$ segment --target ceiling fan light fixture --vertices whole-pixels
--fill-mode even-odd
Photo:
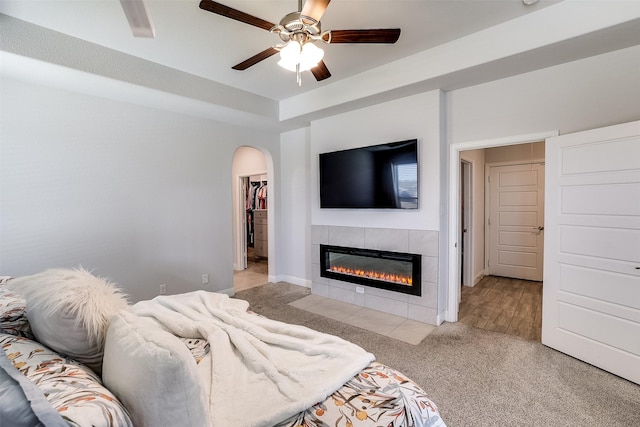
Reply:
[[[300,67],[301,71],[305,71],[309,70],[314,67],[323,59],[324,55],[324,50],[318,47],[312,43],[307,43],[303,45],[301,58],[300,59]]]
[[[312,43],[305,43],[301,45],[296,41],[292,41],[282,48],[280,52],[281,60],[277,63],[282,67],[292,72],[301,71],[306,71],[316,66],[322,59],[324,55],[324,51]]]

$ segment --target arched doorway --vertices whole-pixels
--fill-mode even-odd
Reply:
[[[237,148],[234,154],[232,168],[233,219],[234,291],[239,291],[268,283],[269,271],[269,246],[273,246],[269,241],[269,234],[268,229],[272,228],[269,223],[269,201],[272,191],[269,186],[271,171],[269,155],[256,148],[245,146]]]

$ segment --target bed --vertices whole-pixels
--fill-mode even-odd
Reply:
[[[0,278],[0,425],[25,426],[219,426],[422,426],[445,426],[437,408],[420,387],[400,372],[373,360],[373,356],[351,343],[295,325],[272,321],[249,311],[247,302],[204,291],[154,299],[130,305],[113,284],[84,270],[57,269],[14,280]],[[50,299],[80,298],[78,306],[68,300],[54,305]]]

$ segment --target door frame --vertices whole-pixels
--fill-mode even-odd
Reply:
[[[462,276],[461,281],[464,286],[473,286],[471,277],[472,269],[472,262],[474,258],[474,250],[473,233],[474,233],[472,216],[473,208],[473,197],[472,193],[473,183],[473,164],[461,158],[460,162],[461,166],[461,173],[465,172],[461,177],[464,191],[460,191],[464,207],[464,211],[460,215],[465,217],[461,224],[466,224],[466,234],[463,229],[462,241],[463,241],[464,254],[460,251],[462,259]]]
[[[449,190],[448,201],[449,205],[448,212],[448,263],[447,280],[448,294],[447,308],[444,320],[457,323],[460,294],[461,273],[460,266],[460,226],[461,222],[460,215],[460,194],[461,190],[460,181],[460,151],[537,142],[559,135],[559,130],[553,130],[543,132],[510,136],[500,138],[452,143],[449,147]]]
[[[244,185],[244,180],[249,178],[249,176],[239,176],[238,179],[239,192],[238,196],[239,200],[238,200],[240,216],[238,219],[238,233],[237,231],[238,240],[236,243],[241,253],[240,259],[240,263],[235,270],[242,271],[247,268],[247,259],[246,226],[246,193]]]

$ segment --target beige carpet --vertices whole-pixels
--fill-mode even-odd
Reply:
[[[249,301],[252,310],[273,319],[307,326],[320,331],[333,334],[356,343],[376,355],[378,360],[406,374],[424,388],[429,396],[438,406],[448,426],[640,426],[640,386],[622,379],[534,342],[457,323],[446,323],[436,328],[418,345],[413,345],[293,307],[289,303],[309,295],[309,289],[284,283],[260,286],[237,293],[236,297]]]

